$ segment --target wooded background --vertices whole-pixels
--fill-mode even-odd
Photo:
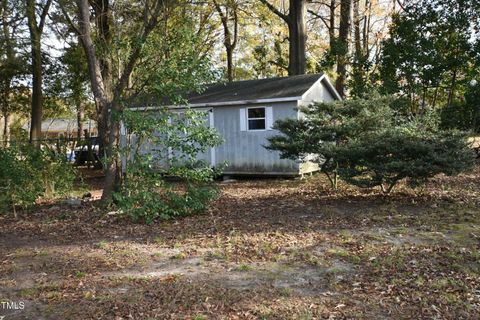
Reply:
[[[479,125],[478,86],[480,58],[480,5],[477,1],[455,0],[311,0],[210,0],[206,1],[162,0],[121,1],[105,0],[0,0],[1,27],[0,40],[0,106],[2,118],[1,141],[27,139],[23,124],[30,122],[29,141],[34,144],[42,138],[41,125],[43,119],[55,117],[78,117],[78,136],[82,134],[82,121],[86,117],[96,120],[103,150],[107,158],[111,158],[118,143],[119,125],[118,116],[129,99],[145,94],[181,102],[181,93],[189,90],[200,91],[206,83],[325,72],[333,80],[340,95],[345,98],[366,97],[374,91],[384,94],[395,94],[408,100],[408,108],[416,112],[431,108],[442,110],[445,126],[471,130]],[[112,185],[117,175],[116,161],[107,161],[107,185]]]

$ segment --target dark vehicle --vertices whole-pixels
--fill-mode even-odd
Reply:
[[[75,164],[81,166],[90,163],[96,166],[101,165],[99,154],[99,145],[97,137],[93,137],[85,141],[83,141],[81,145],[77,146],[74,150],[74,154]]]

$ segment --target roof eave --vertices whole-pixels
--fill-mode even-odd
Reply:
[[[201,108],[221,106],[225,106],[246,105],[254,104],[271,103],[280,102],[297,101],[302,99],[302,96],[297,96],[295,97],[283,97],[279,98],[257,99],[248,100],[226,101],[222,102],[202,103],[196,103],[185,105],[172,105],[162,106],[140,107],[134,107],[129,109],[134,110],[143,110],[141,111],[150,110],[155,110],[161,108],[170,108],[172,109],[189,107],[192,108]]]

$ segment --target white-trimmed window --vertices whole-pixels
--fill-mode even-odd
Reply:
[[[264,107],[257,107],[253,108],[247,108],[247,123],[248,129],[249,131],[258,130],[265,130],[266,128],[266,108]]]
[[[270,130],[273,122],[273,116],[272,107],[249,107],[240,109],[240,125],[241,131],[259,131]]]

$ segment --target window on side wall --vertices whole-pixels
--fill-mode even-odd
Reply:
[[[248,129],[249,131],[260,130],[265,130],[266,128],[266,108],[264,107],[259,107],[255,108],[247,108],[247,123]]]

